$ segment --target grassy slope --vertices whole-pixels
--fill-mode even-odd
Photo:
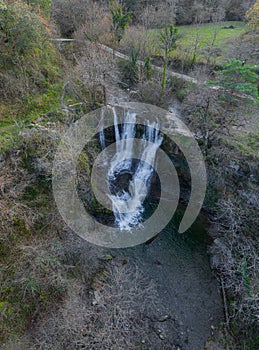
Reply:
[[[42,93],[38,93],[34,95],[29,96],[27,100],[13,104],[9,102],[0,105],[0,153],[7,150],[15,145],[17,136],[21,128],[25,126],[29,126],[33,122],[34,122],[41,116],[50,111],[60,108],[60,97],[62,93],[62,83],[57,83],[50,88],[46,91]]]
[[[228,47],[229,41],[233,40],[243,33],[245,32],[246,26],[244,22],[222,22],[218,24],[205,24],[197,26],[195,25],[179,26],[179,33],[181,36],[177,43],[178,47],[172,54],[173,57],[182,57],[183,50],[186,52],[191,51],[197,37],[198,35],[198,49],[201,50],[205,49],[212,41],[216,31],[217,35],[215,43],[215,48],[218,48],[222,50],[221,54],[217,59],[218,64],[223,60],[226,53]],[[223,27],[227,27],[233,25],[235,29],[223,29]],[[159,35],[159,30],[152,30],[154,35]],[[157,48],[155,48],[156,54],[161,54]],[[198,55],[197,59],[202,61],[202,57]]]
[[[182,36],[180,42],[182,45],[187,47],[192,44],[196,37],[197,32],[199,36],[200,48],[205,48],[208,42],[210,42],[213,38],[215,31],[217,32],[216,45],[217,47],[221,47],[229,41],[243,33],[246,28],[245,22],[224,22],[217,24],[204,24],[200,26],[191,25],[189,26],[183,26],[179,27],[179,32]],[[233,25],[235,29],[223,29],[223,27],[227,27]]]
[[[228,138],[228,143],[237,148],[238,151],[247,156],[252,155],[258,158],[259,140],[259,127],[258,108],[257,104],[257,109],[255,108],[253,114],[248,111],[246,116],[244,116],[244,120],[245,124],[241,129],[234,130],[232,134],[233,138]]]

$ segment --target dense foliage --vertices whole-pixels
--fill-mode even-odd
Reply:
[[[235,59],[232,59],[231,61],[222,65],[223,69],[219,72],[217,72],[217,77],[219,82],[224,88],[226,90],[232,93],[236,92],[246,94],[258,99],[258,93],[257,82],[258,78],[257,74],[253,70],[253,66],[246,65],[245,63]]]
[[[56,55],[50,39],[50,33],[46,19],[34,11],[32,7],[24,2],[18,0],[14,2],[8,3],[0,8],[0,94],[0,98],[6,98],[8,97],[19,98],[23,97],[32,91],[46,88],[50,82],[54,80],[57,76]]]
[[[249,9],[246,15],[246,18],[248,21],[249,26],[253,28],[254,29],[259,29],[259,1],[257,0],[256,0],[255,4]]]

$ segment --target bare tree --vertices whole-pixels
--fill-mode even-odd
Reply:
[[[35,330],[32,335],[28,349],[35,350],[40,348],[46,350],[54,348],[58,350],[64,349],[64,347],[72,348],[98,349],[102,350],[111,349],[124,349],[135,348],[137,343],[142,349],[147,349],[151,347],[149,325],[145,316],[152,308],[153,304],[153,298],[156,292],[154,285],[144,274],[134,262],[127,262],[126,263],[112,264],[96,273],[92,280],[91,290],[87,291],[83,283],[76,279],[68,291],[67,297],[64,301],[63,306],[58,310],[50,312],[47,318]]]
[[[247,101],[236,96],[231,96],[231,98],[223,97],[223,93],[220,89],[216,90],[210,89],[205,85],[201,84],[190,88],[183,102],[183,112],[188,122],[195,134],[197,139],[199,139],[205,155],[207,155],[210,147],[217,139],[221,135],[225,134],[229,135],[232,129],[239,127],[245,123],[244,115],[248,115],[249,107],[254,108]]]
[[[68,91],[77,96],[77,100],[85,105],[89,109],[95,108],[106,103],[106,90],[109,79],[110,73],[116,70],[116,66],[111,55],[100,48],[97,43],[85,40],[78,49],[77,54],[73,53],[73,57],[76,63],[71,67],[69,69],[66,76],[66,81],[69,81]]]
[[[176,12],[176,0],[171,0],[169,1],[160,1],[159,4],[155,2],[148,3],[142,12],[140,19],[141,24],[146,28],[160,28],[164,27],[164,26],[175,22]]]
[[[59,27],[62,35],[66,37],[71,37],[74,32],[78,30],[82,26],[86,24],[90,35],[98,33],[98,29],[95,25],[102,16],[105,16],[105,12],[108,12],[108,7],[106,2],[101,2],[101,3],[91,0],[77,0],[73,1],[65,0],[54,0],[52,8],[52,17],[56,23]]]
[[[217,272],[221,283],[223,295],[225,295],[225,310],[227,327],[235,324],[236,329],[235,333],[243,333],[242,338],[246,334],[247,341],[253,334],[253,330],[256,326],[259,297],[256,286],[258,278],[258,268],[259,262],[256,250],[256,238],[251,234],[247,219],[247,206],[242,199],[237,202],[237,198],[231,198],[219,200],[217,209],[218,236],[210,250],[213,254],[212,265]],[[249,209],[250,215],[253,215],[259,200],[258,193],[254,195],[255,201],[254,205],[249,204]],[[254,227],[258,224],[258,220],[255,216],[252,220]],[[226,299],[226,295],[231,299],[230,306]]]

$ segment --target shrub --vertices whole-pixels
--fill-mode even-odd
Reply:
[[[46,88],[50,82],[57,78],[58,73],[56,52],[51,44],[47,26],[45,20],[34,12],[31,7],[25,3],[18,0],[0,8],[0,24],[1,22],[0,35],[0,98],[7,99],[8,97],[21,99],[25,95],[35,90]],[[10,87],[9,81],[13,82]]]
[[[216,73],[219,82],[227,92],[236,93],[240,93],[249,95],[255,98],[258,98],[258,94],[257,83],[258,78],[257,74],[253,71],[253,67],[245,64],[240,61],[235,59],[231,59],[230,62],[223,64],[223,70]]]

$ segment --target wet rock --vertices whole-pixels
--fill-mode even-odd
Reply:
[[[101,303],[102,297],[100,292],[98,291],[94,291],[94,300],[92,302],[93,305],[97,305]]]
[[[161,329],[157,329],[156,334],[157,332],[158,337],[162,340],[165,340],[165,338],[164,334],[163,334]]]
[[[166,339],[165,338],[163,334],[159,334],[159,338],[162,340]]]
[[[230,168],[236,172],[238,172],[240,168],[240,166],[234,162],[231,162],[230,164]]]
[[[168,320],[170,317],[169,315],[165,315],[161,317],[160,317],[158,321],[160,322],[164,322]]]
[[[101,260],[106,261],[110,261],[114,259],[114,256],[110,255],[111,254],[108,254],[104,255],[101,259]]]

